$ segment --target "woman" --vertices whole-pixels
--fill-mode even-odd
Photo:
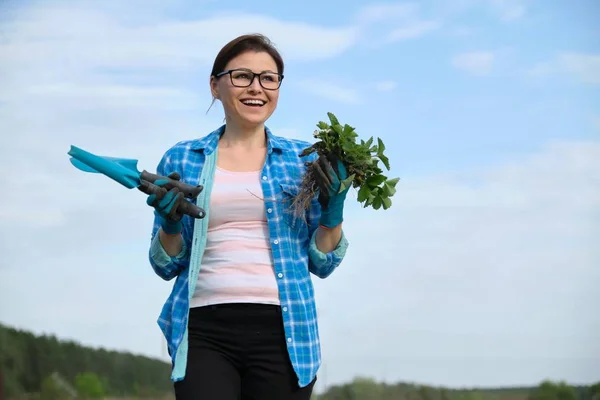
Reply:
[[[322,278],[328,277],[342,261],[348,244],[341,227],[346,191],[339,193],[340,183],[348,175],[339,161],[333,169],[328,160],[318,160],[324,172],[319,197],[314,199],[305,217],[296,215],[289,207],[298,190],[307,162],[314,161],[315,156],[301,158],[299,154],[310,143],[275,136],[264,124],[276,109],[285,66],[281,56],[263,35],[245,35],[230,41],[216,56],[210,79],[212,98],[221,102],[225,113],[225,124],[205,137],[178,143],[167,151],[158,165],[157,173],[204,187],[196,203],[207,212],[206,218],[195,220],[176,211],[183,197],[174,190],[169,191],[162,199],[149,195],[147,203],[154,208],[155,217],[150,248],[150,262],[156,273],[165,280],[176,279],[172,292],[165,304],[158,322],[166,338],[173,365],[172,377],[177,399],[227,400],[232,399],[310,399],[321,359],[316,309],[310,273]]]

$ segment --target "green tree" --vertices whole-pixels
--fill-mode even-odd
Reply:
[[[421,385],[418,390],[420,400],[434,400],[434,390],[431,388],[427,386],[423,385]]]
[[[590,386],[589,391],[591,399],[592,400],[600,400],[600,382],[598,382]]]
[[[130,396],[140,393],[160,396],[172,392],[172,384],[169,379],[170,365],[166,362],[128,353],[85,347],[73,341],[61,340],[53,336],[45,335],[36,335],[0,324],[0,369],[3,373],[4,390],[6,398],[19,398],[26,395],[31,396],[42,391],[42,382],[49,376],[55,376],[55,382],[59,387],[70,391],[69,387],[74,384],[78,374],[82,372],[92,372],[101,378],[102,388],[106,396]]]
[[[101,398],[105,395],[105,391],[101,380],[95,373],[89,372],[84,372],[77,375],[75,381],[75,386],[77,391],[79,395],[85,398]]]
[[[575,389],[564,382],[554,382],[547,380],[545,380],[536,388],[532,391],[528,397],[529,400],[577,400],[577,393]]]
[[[52,375],[45,377],[41,384],[40,397],[41,400],[60,400],[64,399],[65,393],[59,386],[56,382]]]

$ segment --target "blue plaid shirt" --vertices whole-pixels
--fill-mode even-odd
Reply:
[[[322,278],[328,277],[340,264],[346,252],[348,244],[344,234],[336,249],[329,253],[323,253],[316,248],[315,236],[320,216],[320,205],[315,197],[305,218],[296,216],[289,207],[293,198],[298,192],[301,180],[306,170],[305,162],[315,160],[315,154],[301,159],[298,154],[311,143],[274,136],[266,127],[268,155],[262,173],[262,186],[273,258],[279,291],[288,352],[300,386],[306,386],[314,379],[321,363],[320,342],[313,286],[310,273]],[[190,300],[194,292],[205,246],[208,222],[210,215],[209,203],[216,163],[218,141],[225,129],[225,125],[200,139],[179,142],[167,151],[157,167],[157,174],[165,176],[172,172],[179,172],[182,181],[192,185],[202,184],[204,188],[197,200],[197,204],[207,212],[205,219],[195,220],[185,215],[183,222],[184,245],[180,254],[174,257],[168,256],[160,243],[158,232],[160,225],[159,218],[154,218],[149,255],[150,263],[156,274],[165,280],[176,278],[172,291],[163,307],[158,323],[166,339],[173,366],[171,378],[175,382],[184,378],[187,361],[188,337],[187,325]]]

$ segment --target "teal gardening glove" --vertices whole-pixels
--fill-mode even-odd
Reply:
[[[162,196],[154,194],[149,195],[147,199],[147,204],[155,209],[154,211],[161,221],[161,227],[166,234],[176,234],[182,232],[182,222],[183,214],[178,209],[181,202],[185,201],[184,196],[178,189],[174,187],[163,195]],[[180,180],[180,176],[176,171],[168,175],[168,178],[176,180]],[[166,180],[158,180],[153,183],[158,186],[162,186],[169,182]]]
[[[317,183],[319,187],[319,202],[322,208],[320,222],[323,227],[331,229],[341,224],[343,220],[343,208],[349,186],[340,192],[341,182],[349,176],[343,163],[338,159],[334,160],[333,164],[325,156],[320,156],[316,165],[317,179]]]

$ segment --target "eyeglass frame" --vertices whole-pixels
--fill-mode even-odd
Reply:
[[[260,73],[256,73],[248,69],[242,68],[235,68],[237,69],[226,70],[219,73],[214,76],[217,78],[219,78],[225,75],[229,75],[230,77],[231,84],[236,87],[249,87],[253,84],[254,80],[258,75],[259,78],[259,83],[262,88],[266,90],[278,90],[281,86],[282,82],[284,78],[284,75],[276,72],[268,71],[264,71]],[[278,88],[268,88],[264,87],[260,78],[263,74],[274,74],[280,76]],[[233,81],[232,72],[242,71],[251,74],[250,84],[243,86],[236,85]]]

